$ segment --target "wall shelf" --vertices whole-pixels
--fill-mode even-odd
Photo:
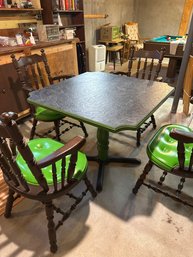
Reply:
[[[79,13],[83,13],[83,10],[67,10],[69,11],[61,10],[55,10],[52,12],[56,13],[60,13],[71,14],[75,13],[73,14]]]
[[[0,8],[0,13],[3,12],[38,12],[44,10],[41,8]]]

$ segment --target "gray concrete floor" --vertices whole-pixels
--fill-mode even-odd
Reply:
[[[83,201],[78,208],[65,223],[60,229],[57,236],[59,249],[55,256],[76,257],[149,257],[169,257],[173,256],[182,257],[192,257],[192,237],[193,229],[192,225],[193,215],[193,209],[182,205],[173,201],[173,200],[157,194],[142,186],[136,197],[132,193],[132,189],[147,160],[145,148],[150,138],[156,132],[150,128],[142,135],[142,143],[140,147],[136,149],[135,133],[128,131],[110,135],[110,154],[120,156],[130,156],[140,158],[142,162],[140,166],[134,166],[123,164],[110,164],[106,166],[103,191],[93,201],[89,194]],[[25,199],[13,208],[13,216],[9,219],[5,219],[2,215],[0,218],[0,257],[23,257],[52,256],[49,251],[49,246],[47,232],[47,223],[43,207],[40,203],[30,200]],[[177,114],[170,113],[173,98],[169,98],[159,109],[155,114],[158,128],[162,125],[168,123],[172,123],[189,124],[191,117],[186,117],[182,112],[182,103],[180,102]],[[96,154],[96,128],[87,125],[89,136],[83,150],[85,153]],[[93,184],[96,185],[97,171],[97,165],[93,162],[89,163],[88,175]],[[168,175],[166,185],[173,187],[178,184],[179,178]],[[75,128],[62,139],[66,141],[77,134],[82,134],[81,130]],[[191,180],[185,183],[185,192],[191,196],[193,183]],[[21,127],[25,134],[29,135],[30,122],[26,122]],[[157,177],[157,173],[162,174],[155,167],[149,179],[156,181]],[[66,202],[65,197],[57,201],[60,205],[65,206]]]

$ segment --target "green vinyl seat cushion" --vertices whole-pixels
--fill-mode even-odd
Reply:
[[[169,134],[170,134],[171,130],[175,128],[175,129],[182,130],[186,132],[192,132],[192,131],[189,127],[182,125],[172,124],[170,125],[166,125],[160,128],[150,141],[147,146],[147,154],[150,160],[157,166],[162,169],[166,171],[171,171],[174,167],[179,165],[177,153],[177,140],[171,138]],[[185,153],[186,157],[185,164],[187,163],[188,164],[190,159],[191,151],[192,153],[193,144],[186,144],[185,147]]]
[[[63,144],[57,141],[47,138],[38,138],[29,141],[28,144],[29,147],[33,153],[35,160],[38,161],[44,158],[63,146]],[[38,183],[33,175],[30,170],[28,166],[23,158],[20,153],[18,153],[16,159],[16,161],[26,181],[30,184],[34,185],[38,185]],[[81,152],[78,152],[78,160],[77,160],[74,174],[73,178],[80,180],[86,171],[88,166],[87,159],[85,154]],[[50,165],[42,169],[42,172],[49,186],[53,184],[52,171],[52,166]],[[61,160],[60,160],[56,162],[57,178],[57,183],[61,182]],[[66,156],[66,169],[67,171],[69,165],[70,155]]]
[[[36,107],[35,116],[36,119],[42,121],[52,121],[56,120],[61,119],[64,117],[64,114],[54,111],[41,107],[37,106],[39,107]]]

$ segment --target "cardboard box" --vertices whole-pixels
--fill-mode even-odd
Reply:
[[[100,40],[112,40],[119,37],[120,35],[120,27],[118,26],[105,26],[101,28],[100,33]]]

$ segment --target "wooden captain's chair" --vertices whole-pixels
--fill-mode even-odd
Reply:
[[[37,90],[50,84],[54,84],[54,82],[58,82],[61,80],[72,78],[71,77],[75,75],[67,75],[52,77],[44,49],[41,49],[41,55],[35,54],[29,56],[21,57],[17,60],[14,54],[11,54],[12,62],[17,72],[20,83],[22,87],[26,94],[27,98],[29,93],[34,90]],[[71,129],[73,126],[80,127],[83,131],[86,138],[88,134],[84,125],[83,122],[78,123],[68,121],[63,114],[55,111],[52,111],[42,107],[35,107],[30,104],[31,113],[33,117],[33,125],[31,130],[30,139],[34,138],[35,134],[39,136],[36,132],[36,126],[38,121],[45,122],[54,122],[55,129],[56,135],[57,140],[60,140],[60,136]],[[60,126],[64,124],[68,126],[60,133]],[[52,128],[43,134],[46,136],[54,130]]]
[[[134,46],[133,45],[130,49],[128,65],[128,71],[126,72],[116,71],[118,72],[112,72],[113,74],[120,75],[125,75],[129,77],[135,77],[141,79],[153,80],[158,81],[162,81],[162,76],[161,78],[160,73],[162,66],[162,62],[164,57],[164,53],[165,51],[163,48],[160,52],[156,50],[154,51],[148,51],[141,49],[137,51],[136,51]],[[139,127],[137,130],[137,146],[141,145],[140,144],[140,141],[141,135],[146,129],[150,124],[152,124],[154,129],[156,128],[156,124],[155,119],[153,114],[152,113],[151,120],[147,122],[145,120],[144,126]],[[147,99],[143,99],[147,101],[149,100]]]
[[[56,232],[58,229],[70,215],[86,194],[88,191],[95,197],[96,193],[88,179],[86,174],[88,165],[86,155],[78,150],[85,144],[85,138],[77,136],[65,144],[65,145],[50,138],[40,138],[32,139],[27,143],[23,137],[16,123],[17,115],[11,112],[3,113],[0,117],[0,167],[3,173],[3,177],[9,188],[9,192],[4,217],[9,218],[11,214],[13,204],[16,199],[21,196],[34,200],[39,201],[45,206],[45,210],[48,223],[48,233],[51,252],[55,253],[57,250]],[[67,211],[63,210],[55,205],[53,201],[57,198],[65,195],[68,196],[74,200],[73,203]],[[80,196],[76,196],[70,191],[77,186],[82,181],[86,184],[86,189],[82,192]],[[55,225],[54,216],[55,212],[61,215],[61,220],[57,218],[57,222]],[[34,235],[34,241],[35,239],[37,235]]]
[[[193,202],[187,194],[187,193],[182,194],[182,190],[187,179],[193,179],[193,133],[192,129],[186,126],[177,124],[171,124],[163,126],[159,129],[149,142],[146,149],[147,154],[149,159],[147,163],[144,168],[143,172],[138,179],[132,192],[136,195],[142,184],[151,189],[155,191],[155,192],[164,194],[164,195],[184,204],[193,207]],[[177,190],[174,190],[173,186],[168,186],[164,187],[163,183],[167,178],[167,173],[180,177],[179,181],[177,185]],[[146,180],[146,176],[148,176],[149,172],[159,172],[161,169],[163,173],[158,183],[151,181]]]

